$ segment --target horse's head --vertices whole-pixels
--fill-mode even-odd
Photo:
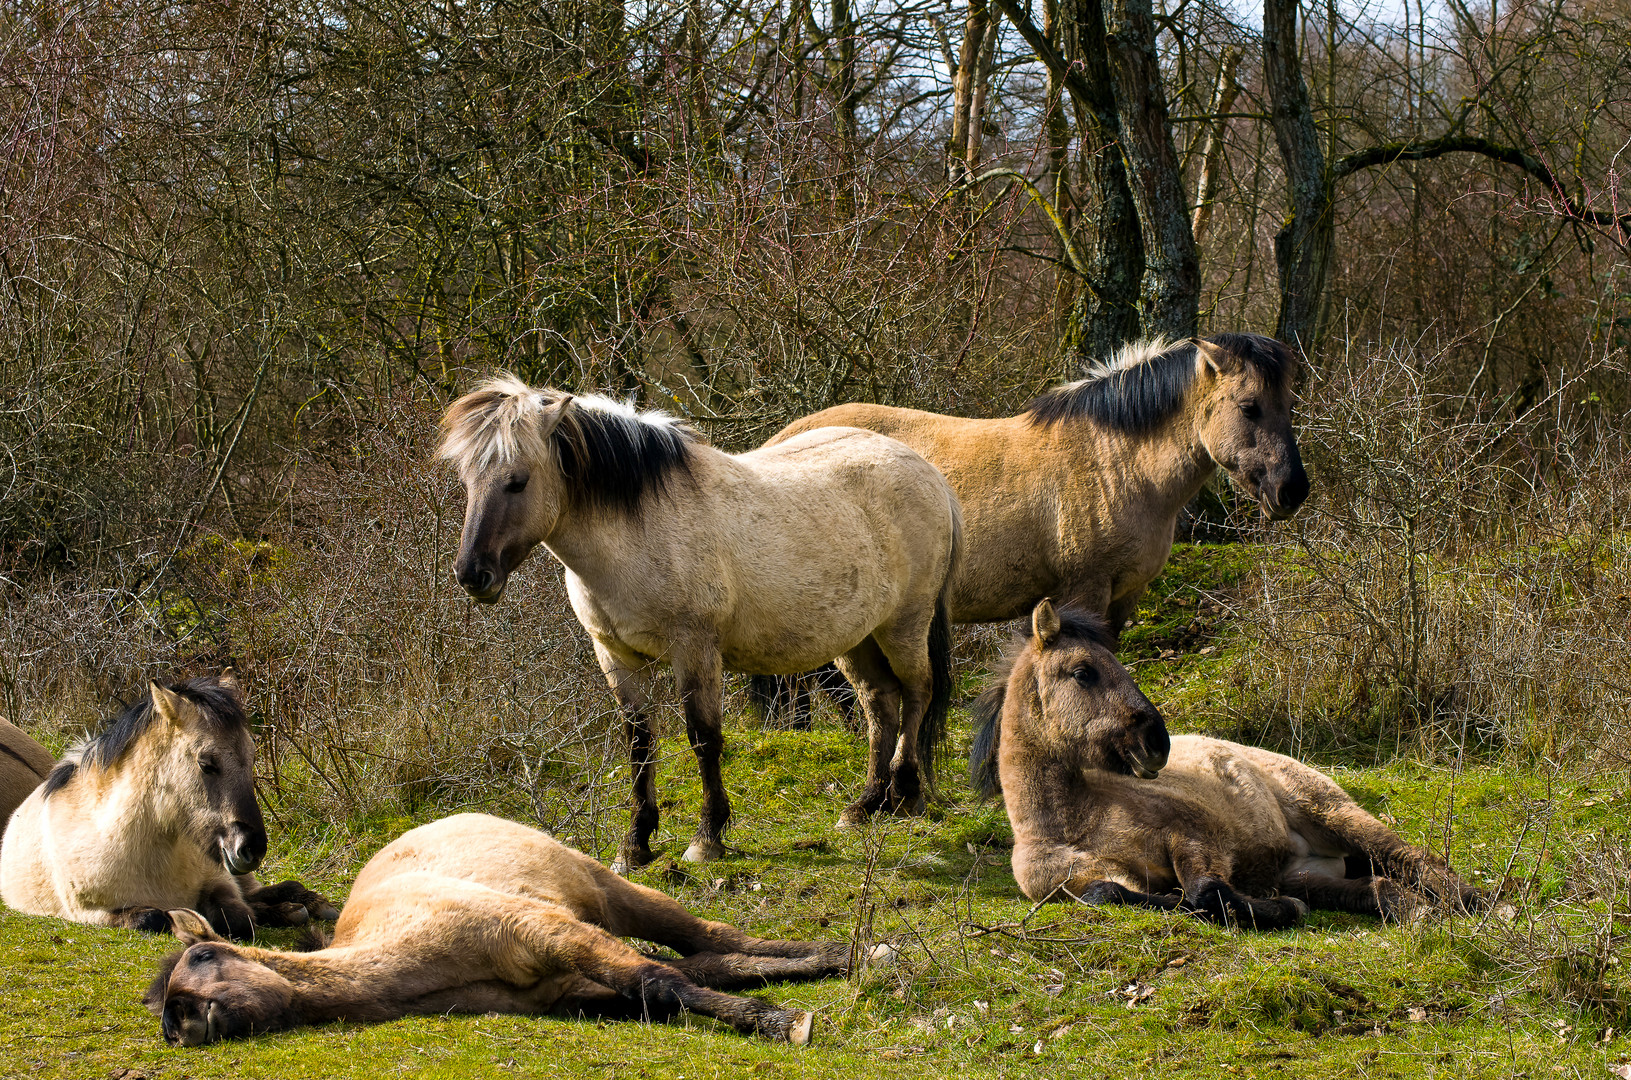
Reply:
[[[172,1045],[190,1046],[283,1029],[299,1021],[292,1011],[293,985],[271,968],[215,935],[202,915],[189,910],[170,911],[174,932],[187,947],[167,957],[143,998],[149,1010],[160,1016],[164,1038]]]
[[[1266,515],[1281,520],[1294,514],[1309,494],[1309,483],[1292,429],[1292,412],[1296,397],[1293,387],[1296,364],[1295,355],[1283,343],[1260,335],[1231,333],[1195,340],[1195,387],[1203,402],[1198,417],[1198,437],[1210,456],[1259,503]]]
[[[572,395],[534,390],[516,379],[495,379],[453,403],[444,417],[440,455],[456,463],[466,491],[467,504],[460,546],[454,566],[456,581],[478,601],[491,603],[500,600],[509,574],[549,535],[561,513],[564,494],[558,456],[551,449],[550,438],[575,404]]]
[[[1013,696],[1015,677],[1032,684],[1042,728],[1049,740],[1069,747],[1085,767],[1151,779],[1165,766],[1171,744],[1162,715],[1141,691],[1112,651],[1109,631],[1100,617],[1070,610],[1060,613],[1046,598],[1033,609],[1032,632],[1013,666],[1008,695]]]
[[[467,506],[460,547],[454,568],[458,583],[480,602],[497,602],[511,573],[538,544],[548,540],[568,510],[638,512],[647,493],[662,488],[672,472],[688,470],[694,433],[671,417],[658,411],[637,412],[632,406],[596,395],[575,396],[561,391],[533,389],[510,375],[493,378],[451,404],[443,419],[439,456],[456,463],[466,490]]]
[[[267,835],[255,792],[255,749],[236,676],[229,670],[218,677],[204,677],[170,685],[151,683],[146,697],[129,707],[55,769],[44,787],[48,799],[81,770],[110,775],[113,783],[143,785],[157,817],[154,828],[178,831],[234,874],[247,874],[259,866],[267,851]]]

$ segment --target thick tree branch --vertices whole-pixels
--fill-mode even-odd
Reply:
[[[1428,160],[1452,153],[1472,153],[1518,168],[1550,189],[1565,205],[1570,216],[1595,225],[1607,227],[1631,227],[1631,214],[1617,215],[1585,208],[1566,192],[1561,181],[1545,163],[1518,148],[1500,145],[1480,136],[1453,135],[1427,140],[1393,142],[1370,147],[1339,157],[1334,164],[1333,179],[1339,179],[1363,169],[1402,160]]]

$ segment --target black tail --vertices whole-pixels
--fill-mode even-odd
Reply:
[[[947,735],[948,721],[953,695],[953,677],[951,659],[952,636],[945,592],[941,593],[929,630],[928,649],[931,668],[931,695],[918,730],[917,745],[918,758],[928,790],[934,791],[938,752]]]
[[[1002,792],[998,770],[998,754],[1000,743],[1000,722],[1007,689],[1006,680],[998,678],[977,699],[971,711],[976,727],[970,753],[970,780],[978,796],[983,799]]]
[[[749,701],[762,724],[776,718],[778,707],[784,699],[783,683],[787,681],[786,676],[752,675],[749,679],[747,690]]]

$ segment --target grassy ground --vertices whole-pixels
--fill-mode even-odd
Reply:
[[[695,821],[699,792],[684,744],[670,739],[661,777],[663,857],[639,875],[699,911],[766,935],[890,940],[902,948],[898,963],[840,982],[769,987],[765,997],[818,1010],[817,1043],[800,1051],[737,1036],[705,1020],[651,1026],[512,1017],[443,1017],[372,1026],[334,1025],[200,1049],[168,1050],[139,998],[156,960],[173,946],[167,939],[0,913],[0,1077],[363,1077],[851,1075],[870,1073],[989,1076],[1087,1068],[1102,1076],[1604,1076],[1631,1054],[1614,910],[1626,911],[1623,841],[1631,815],[1624,776],[1493,763],[1446,765],[1402,758],[1362,769],[1325,761],[1349,791],[1411,839],[1449,852],[1460,870],[1487,885],[1503,884],[1515,905],[1500,915],[1383,926],[1367,919],[1318,913],[1298,931],[1264,934],[1229,932],[1180,916],[1121,910],[1031,907],[1019,897],[1007,865],[1008,827],[999,805],[974,804],[954,764],[947,768],[942,800],[927,817],[844,834],[831,826],[863,771],[859,744],[832,724],[806,734],[762,732],[740,717],[730,733],[725,773],[736,808],[729,859],[699,868],[674,862]],[[1128,650],[1156,701],[1205,682],[1208,667],[1228,660],[1194,590],[1170,579],[1158,586]],[[446,808],[403,818],[280,821],[269,872],[299,876],[339,897],[356,871],[387,839]],[[1226,553],[1182,552],[1178,572],[1223,579]]]

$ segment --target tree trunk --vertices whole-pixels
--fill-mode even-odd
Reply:
[[[1280,280],[1280,308],[1275,336],[1305,350],[1311,349],[1318,333],[1318,316],[1334,241],[1334,225],[1331,212],[1331,177],[1328,173],[1300,64],[1297,30],[1298,0],[1264,0],[1264,48],[1265,80],[1270,97],[1272,125],[1284,164],[1291,207],[1290,217],[1275,239],[1275,252]]]
[[[1202,153],[1202,161],[1192,225],[1192,230],[1197,246],[1201,243],[1211,218],[1224,154],[1223,134],[1227,121],[1221,117],[1231,110],[1239,90],[1236,73],[1241,57],[1240,48],[1229,45],[1223,56],[1210,110],[1213,118],[1207,127]]]
[[[1187,200],[1174,147],[1156,45],[1155,25],[1150,0],[1109,0],[1103,10],[1106,52],[1120,125],[1120,145],[1143,240],[1145,269],[1140,293],[1143,332],[1188,337],[1196,332],[1199,298],[1199,267]]]
[[[972,109],[979,80],[980,57],[991,20],[987,0],[970,0],[954,80],[953,120],[950,144],[947,149],[947,180],[954,184],[963,183],[969,176],[969,154]]]

